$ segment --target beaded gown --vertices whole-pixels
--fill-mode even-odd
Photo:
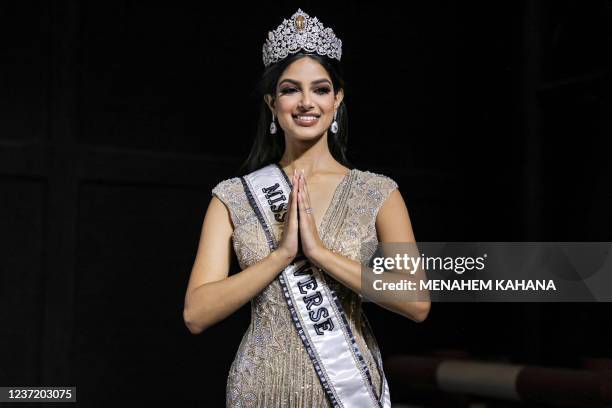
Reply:
[[[274,279],[263,291],[251,300],[251,322],[243,337],[228,375],[226,394],[226,405],[230,408],[260,407],[265,408],[297,408],[330,407],[323,388],[293,323],[278,279]],[[354,260],[366,262],[374,252],[377,242],[375,224],[376,216],[382,204],[397,184],[387,176],[352,168],[337,186],[332,199],[318,227],[320,238],[328,249]],[[249,203],[240,178],[231,178],[218,183],[211,192],[228,207],[233,224],[232,244],[242,270],[267,256],[270,252],[264,231]],[[377,365],[382,369],[379,349],[361,306],[361,297],[324,272],[327,285],[338,294],[359,348],[369,369],[378,397],[381,391],[382,381]],[[273,231],[276,238],[280,239],[280,231]]]

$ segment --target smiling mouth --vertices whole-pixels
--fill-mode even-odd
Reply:
[[[319,117],[319,115],[293,115],[293,118],[302,121],[316,121]]]
[[[321,115],[293,115],[294,121],[297,125],[304,127],[308,127],[313,126],[318,123],[319,117]]]

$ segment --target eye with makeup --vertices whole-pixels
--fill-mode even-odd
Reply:
[[[289,94],[296,92],[298,90],[295,88],[291,88],[287,87],[287,88],[280,89],[279,93],[282,95]]]
[[[279,91],[281,95],[291,94],[296,92],[299,91],[297,88],[289,87],[285,88],[284,88]],[[314,92],[320,95],[324,95],[329,93],[331,88],[327,87],[321,87],[316,89],[315,88]]]

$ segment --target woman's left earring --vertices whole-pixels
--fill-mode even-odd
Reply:
[[[270,124],[270,133],[272,134],[276,134],[277,130],[277,128],[275,122],[275,117],[273,113],[272,116],[272,122]]]
[[[334,120],[332,124],[330,129],[332,133],[336,134],[338,131],[338,124],[336,120],[337,116],[337,109],[334,114]]]

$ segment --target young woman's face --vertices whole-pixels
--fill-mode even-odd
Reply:
[[[280,126],[288,137],[293,137],[299,140],[308,140],[315,139],[323,135],[329,128],[333,120],[335,110],[341,101],[343,96],[341,90],[335,96],[331,79],[324,67],[315,60],[308,57],[304,57],[297,60],[287,67],[277,82],[274,110]]]

